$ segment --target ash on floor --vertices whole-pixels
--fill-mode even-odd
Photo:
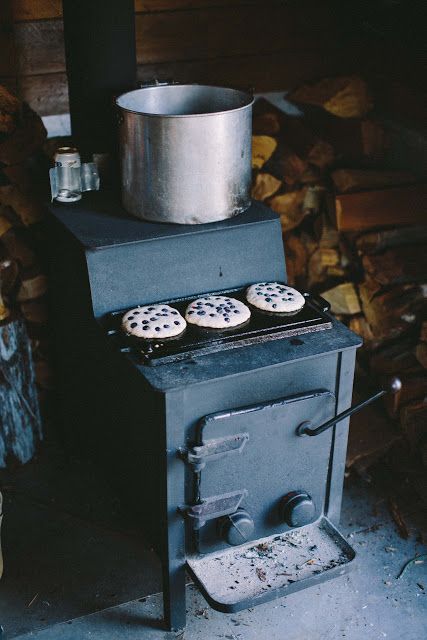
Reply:
[[[66,461],[49,451],[47,456],[13,474],[0,474],[1,487],[5,497],[4,541],[5,573],[0,585],[0,621],[4,630],[2,639],[71,640],[165,640],[176,636],[163,631],[161,625],[161,595],[147,595],[160,590],[160,564],[136,530],[123,527],[123,517],[112,488],[97,479],[93,468]],[[393,487],[374,478],[370,483],[356,478],[348,482],[345,490],[340,530],[357,553],[353,571],[348,574],[251,609],[227,615],[213,611],[193,586],[188,586],[188,626],[181,640],[201,640],[223,638],[230,640],[357,640],[424,640],[427,636],[427,562],[413,562],[398,580],[398,576],[407,561],[426,552],[422,534],[427,531],[427,512],[413,497],[413,492],[399,477]],[[387,500],[392,495],[409,532],[408,539],[401,538]],[[267,547],[256,551],[269,554]]]

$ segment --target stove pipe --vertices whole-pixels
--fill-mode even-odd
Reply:
[[[136,86],[136,53],[134,0],[63,0],[64,34],[70,110],[73,141],[80,151],[83,159],[90,159],[92,153],[116,153],[116,124],[114,102],[114,97]]]

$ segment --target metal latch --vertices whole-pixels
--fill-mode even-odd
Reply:
[[[205,441],[204,445],[195,446],[190,449],[181,451],[181,456],[187,463],[193,467],[193,471],[197,472],[200,471],[205,467],[207,462],[218,458],[230,453],[241,453],[249,438],[249,433],[241,433],[233,435]]]
[[[216,496],[212,496],[205,499],[199,504],[192,505],[184,508],[182,512],[193,521],[193,529],[199,529],[205,525],[206,521],[229,515],[235,512],[238,508],[243,499],[247,494],[247,490],[244,489]]]

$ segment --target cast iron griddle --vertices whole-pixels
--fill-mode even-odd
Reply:
[[[122,352],[130,352],[139,354],[143,363],[153,365],[182,360],[197,356],[262,342],[300,335],[306,333],[329,329],[333,326],[325,312],[329,309],[328,303],[321,298],[305,293],[306,302],[302,310],[292,315],[266,313],[251,307],[251,317],[248,322],[237,327],[222,330],[214,329],[207,329],[188,324],[186,330],[178,337],[165,340],[148,340],[126,335],[121,328],[121,318],[128,309],[115,311],[107,315],[103,322],[108,334]],[[246,288],[207,293],[185,298],[159,301],[160,304],[167,304],[177,309],[184,318],[187,306],[198,297],[205,295],[219,295],[233,297],[247,304],[245,296]]]

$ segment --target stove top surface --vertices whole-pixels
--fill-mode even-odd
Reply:
[[[86,250],[97,250],[106,248],[175,236],[183,236],[202,233],[208,233],[215,230],[237,228],[243,225],[259,224],[271,220],[278,220],[278,215],[260,202],[252,201],[250,208],[243,213],[222,221],[205,224],[188,225],[157,223],[145,221],[129,215],[124,209],[120,201],[120,193],[105,191],[85,193],[84,198],[78,202],[66,204],[54,202],[48,206],[53,214],[74,236]]]

